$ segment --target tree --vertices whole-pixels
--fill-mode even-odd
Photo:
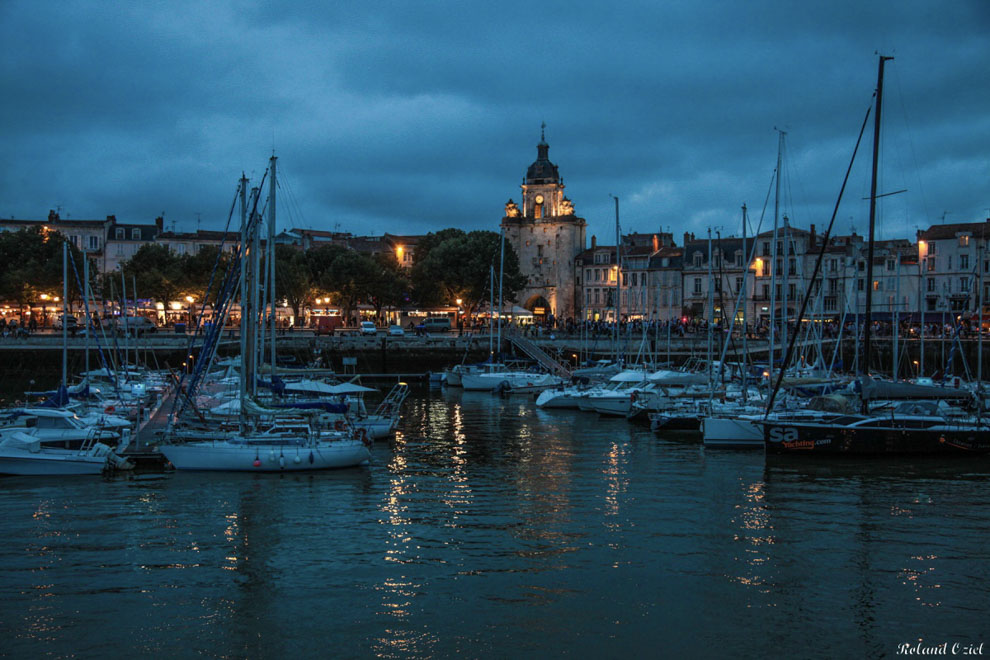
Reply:
[[[495,294],[497,298],[499,283],[500,234],[488,231],[474,231],[461,236],[453,236],[432,247],[423,261],[416,264],[418,269],[416,276],[421,283],[429,283],[429,288],[416,289],[418,293],[426,293],[433,304],[451,304],[461,298],[467,318],[473,315],[481,303],[488,298],[492,269],[496,275]],[[520,273],[518,258],[512,246],[505,242],[505,262],[501,282],[504,301],[513,301],[516,293],[525,285],[525,277]]]
[[[306,253],[289,245],[275,245],[275,274],[277,298],[285,299],[292,308],[294,318],[298,324],[302,321],[301,308],[308,301],[312,294],[314,283],[314,279]]]
[[[421,305],[434,306],[448,303],[445,299],[446,293],[435,278],[435,274],[428,265],[430,252],[448,240],[455,239],[464,239],[467,234],[463,230],[456,228],[449,228],[436,232],[432,232],[423,237],[418,241],[414,254],[414,260],[410,276],[413,292],[413,296]]]
[[[453,238],[463,238],[467,235],[466,232],[458,228],[447,228],[436,232],[432,232],[423,237],[417,242],[414,254],[414,264],[425,260],[432,249],[447,240]]]
[[[186,271],[189,265],[187,260],[174,254],[166,246],[155,244],[146,244],[141,246],[132,258],[121,264],[121,273],[110,273],[105,276],[109,282],[115,282],[114,288],[119,285],[120,276],[122,272],[129,289],[132,281],[136,282],[136,290],[142,295],[158,301],[166,305],[190,289],[190,278]]]
[[[381,253],[374,256],[375,271],[368,294],[370,302],[375,308],[376,316],[380,318],[384,306],[399,306],[404,303],[409,290],[409,279],[404,269],[390,253]]]
[[[63,267],[62,250],[67,238],[58,232],[45,232],[39,227],[29,227],[16,232],[0,232],[0,262],[5,266],[0,275],[0,297],[15,302],[22,307],[39,300],[42,295],[61,296],[63,281]],[[81,281],[83,274],[82,253],[69,242],[71,257],[68,276],[68,303],[82,296],[71,264],[75,264]],[[95,275],[95,269],[91,269],[91,275]]]
[[[347,250],[338,255],[320,277],[318,284],[325,290],[329,291],[333,302],[340,306],[345,319],[349,320],[360,302],[367,299],[373,287],[378,269],[375,261],[369,256],[353,251]]]
[[[325,244],[309,250],[304,253],[308,264],[312,280],[315,283],[320,282],[324,275],[330,268],[332,264],[337,257],[350,252],[350,249],[345,246],[331,243],[332,244]]]

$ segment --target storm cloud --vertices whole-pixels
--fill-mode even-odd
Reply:
[[[274,147],[279,159],[283,194],[279,225],[371,233],[423,233],[443,227],[496,230],[507,198],[519,199],[519,183],[536,154],[541,122],[577,212],[604,241],[614,235],[612,194],[619,196],[623,231],[739,232],[740,205],[747,203],[754,226],[764,205],[776,160],[778,129],[786,131],[782,210],[799,226],[827,223],[876,81],[877,52],[892,56],[885,85],[880,192],[908,191],[883,199],[880,230],[886,237],[905,236],[936,222],[974,222],[990,216],[990,84],[990,4],[979,0],[939,3],[925,1],[739,2],[443,2],[244,3],[240,2],[7,2],[0,4],[2,168],[0,172],[0,216],[42,219],[52,207],[73,218],[99,218],[112,213],[125,222],[148,222],[161,213],[180,229],[222,227],[242,169],[257,182]],[[870,145],[868,132],[839,214],[838,231],[866,231]]]

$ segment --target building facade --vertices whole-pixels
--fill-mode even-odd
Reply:
[[[511,199],[506,203],[501,226],[507,241],[514,248],[519,259],[521,273],[526,277],[526,285],[518,295],[518,303],[535,314],[538,320],[552,316],[562,321],[578,317],[580,289],[575,278],[575,258],[585,250],[586,220],[575,215],[573,203],[564,195],[564,185],[557,168],[548,158],[549,146],[541,133],[537,158],[529,167],[521,186],[522,196],[521,207]]]
[[[37,227],[44,233],[56,231],[64,235],[69,242],[81,250],[85,251],[99,263],[103,260],[105,244],[108,229],[115,221],[115,217],[111,215],[104,220],[62,219],[57,211],[51,209],[46,220],[0,219],[0,231],[18,231],[22,229]]]

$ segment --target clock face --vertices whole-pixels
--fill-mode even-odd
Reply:
[[[544,197],[541,195],[537,195],[535,199],[536,203],[538,204],[542,204],[544,201]]]

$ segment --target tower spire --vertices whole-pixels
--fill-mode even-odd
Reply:
[[[546,125],[545,121],[541,123],[541,143],[545,143],[545,131]]]

